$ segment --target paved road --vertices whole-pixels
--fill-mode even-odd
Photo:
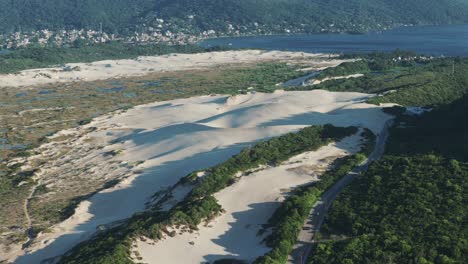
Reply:
[[[366,170],[371,162],[377,160],[384,154],[385,144],[389,135],[388,130],[391,125],[393,120],[388,120],[384,128],[378,136],[375,148],[367,160],[363,162],[360,166],[355,168],[339,181],[330,189],[326,192],[323,195],[310,212],[310,216],[305,223],[300,233],[296,244],[287,261],[288,264],[305,264],[309,255],[310,254],[316,233],[320,230],[326,215],[332,203],[345,187],[350,183],[359,175]]]

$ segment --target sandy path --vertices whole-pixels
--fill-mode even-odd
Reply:
[[[120,154],[113,158],[120,161],[131,162],[145,161],[136,167],[141,173],[128,178],[113,188],[101,192],[79,205],[74,216],[55,226],[51,233],[39,235],[27,252],[20,251],[11,253],[9,260],[17,258],[16,263],[34,264],[46,259],[62,254],[78,243],[90,237],[100,225],[127,218],[136,212],[144,210],[145,204],[155,192],[171,187],[182,177],[193,171],[209,167],[224,161],[244,148],[259,140],[277,136],[311,125],[331,123],[338,126],[357,126],[366,127],[376,132],[380,131],[389,116],[381,112],[381,107],[362,103],[370,95],[358,93],[335,93],[319,90],[301,92],[277,92],[270,94],[255,93],[231,97],[225,96],[203,96],[156,103],[139,106],[122,113],[103,116],[77,130],[85,130],[92,127],[97,127],[86,136],[107,146],[99,150],[103,153],[113,150],[119,150]],[[98,153],[94,149],[88,160],[80,157],[80,162],[91,162]],[[80,148],[79,142],[70,145],[71,148]],[[75,159],[71,156],[66,158]]]
[[[31,200],[36,190],[39,185],[37,183],[31,190],[29,195],[25,200],[23,205],[23,209],[26,221],[26,225],[30,228],[32,223],[31,218],[29,214],[28,208],[29,202],[29,200]]]
[[[316,85],[332,80],[339,80],[344,79],[359,78],[365,76],[364,74],[353,74],[351,75],[343,76],[329,77],[323,78],[325,79],[317,80],[318,79],[311,80],[306,84],[308,85]]]

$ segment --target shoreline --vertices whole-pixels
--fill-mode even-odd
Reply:
[[[429,25],[401,26],[382,31],[371,31],[357,35],[344,33],[292,34],[275,34],[269,35],[209,38],[199,43],[203,47],[226,46],[227,43],[231,43],[233,48],[260,48],[268,50],[288,50],[314,52],[328,52],[342,54],[368,54],[374,52],[379,52],[388,53],[397,50],[413,52],[420,55],[440,57],[468,57],[468,53],[465,48],[466,38],[462,38],[454,39],[453,36],[458,35],[465,36],[467,31],[468,23],[457,23],[459,24],[437,25]],[[437,40],[437,44],[429,45],[424,45],[426,41]],[[449,46],[453,48],[443,48]]]
[[[366,32],[362,32],[354,33],[353,31],[333,32],[327,31],[321,32],[299,33],[286,33],[256,34],[234,35],[226,35],[213,37],[209,37],[203,38],[199,41],[194,42],[193,44],[199,44],[204,41],[209,40],[231,38],[236,38],[259,37],[277,37],[300,36],[326,35],[360,35],[373,34],[377,34],[394,30],[404,29],[411,28],[419,28],[417,27],[424,28],[429,27],[452,26],[463,26],[468,25],[468,22],[464,23],[442,24],[430,24],[410,25],[406,25],[402,24],[383,30],[370,30]]]

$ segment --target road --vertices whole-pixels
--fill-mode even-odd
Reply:
[[[376,145],[373,151],[365,161],[359,166],[355,168],[335,184],[335,185],[322,195],[320,199],[312,209],[309,217],[305,223],[298,237],[298,240],[289,257],[287,263],[290,264],[305,264],[311,252],[315,236],[320,229],[327,213],[332,203],[345,187],[350,183],[359,175],[367,169],[370,163],[380,158],[384,154],[385,148],[385,144],[389,135],[389,128],[392,124],[393,120],[386,121],[386,123],[382,131],[377,137]]]

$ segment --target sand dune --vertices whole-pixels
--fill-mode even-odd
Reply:
[[[256,235],[272,215],[283,199],[285,194],[292,188],[318,180],[319,175],[326,169],[333,160],[358,151],[360,137],[356,135],[347,138],[337,144],[331,144],[314,152],[308,152],[294,157],[277,167],[272,167],[243,177],[233,185],[216,194],[216,198],[227,212],[206,225],[201,225],[198,231],[191,233],[186,233],[154,243],[147,240],[136,242],[137,250],[142,258],[141,262],[148,263],[202,263],[211,262],[224,258],[233,258],[251,261],[271,250],[262,243],[265,235]]]
[[[381,111],[381,107],[362,103],[370,95],[358,93],[336,93],[319,90],[302,92],[278,92],[270,94],[255,93],[231,97],[222,95],[197,97],[149,104],[136,107],[125,112],[115,113],[97,118],[88,125],[62,133],[66,134],[72,131],[82,134],[83,139],[106,147],[94,149],[88,157],[97,157],[116,149],[120,153],[111,159],[121,162],[144,162],[134,167],[142,173],[131,174],[117,186],[97,194],[79,206],[74,216],[54,227],[51,233],[40,235],[27,253],[20,251],[11,255],[10,260],[21,254],[16,263],[35,264],[41,260],[62,254],[78,243],[90,237],[100,225],[127,218],[137,211],[141,211],[154,193],[171,187],[182,177],[193,171],[202,169],[218,164],[256,141],[281,135],[310,125],[330,123],[339,126],[357,126],[366,127],[378,133],[390,117]],[[233,219],[243,219],[240,223],[251,224],[251,229],[264,222],[277,200],[282,197],[281,189],[292,187],[311,181],[314,177],[289,173],[282,176],[286,166],[255,174],[257,175],[243,181],[216,195],[228,212],[213,224],[214,229],[203,229],[198,237],[200,248],[187,248],[186,241],[193,238],[180,236],[180,247],[193,249],[193,254],[183,253],[198,260],[209,254],[225,255],[238,254],[253,257],[266,250],[256,237],[250,237],[246,245],[234,250],[228,250],[235,245],[227,244],[239,238],[230,237],[229,230],[237,227]],[[331,145],[315,153],[309,153],[308,163],[315,164],[320,158],[343,155],[357,146],[357,140],[351,140],[348,145]],[[151,250],[164,251],[166,247],[158,244],[156,248],[141,249],[144,257],[151,258]],[[80,148],[84,141],[64,142],[70,148]],[[253,186],[265,181],[267,190],[254,191]],[[239,203],[231,203],[236,192],[240,197]],[[172,239],[167,239],[167,245],[175,245]],[[94,158],[85,159],[81,157],[84,162],[91,162]],[[59,146],[50,145],[50,152]],[[184,262],[164,262],[169,263],[188,263]],[[60,171],[60,167],[54,169]]]
[[[351,75],[343,76],[327,77],[323,79],[320,80],[316,79],[312,80],[307,83],[307,85],[317,85],[325,82],[331,80],[337,80],[346,79],[355,78],[359,78],[364,76],[364,74],[353,74]]]
[[[62,67],[26,70],[13,74],[0,75],[0,87],[19,87],[41,85],[52,83],[59,83],[102,80],[114,78],[119,78],[133,76],[143,76],[153,72],[162,72],[201,69],[210,67],[234,64],[256,63],[270,61],[283,61],[296,63],[301,62],[305,63],[313,61],[312,66],[322,68],[336,66],[346,60],[329,59],[330,55],[326,54],[314,54],[297,52],[248,50],[232,51],[190,54],[173,54],[162,56],[146,56],[135,59],[98,61],[90,63],[69,63]]]

